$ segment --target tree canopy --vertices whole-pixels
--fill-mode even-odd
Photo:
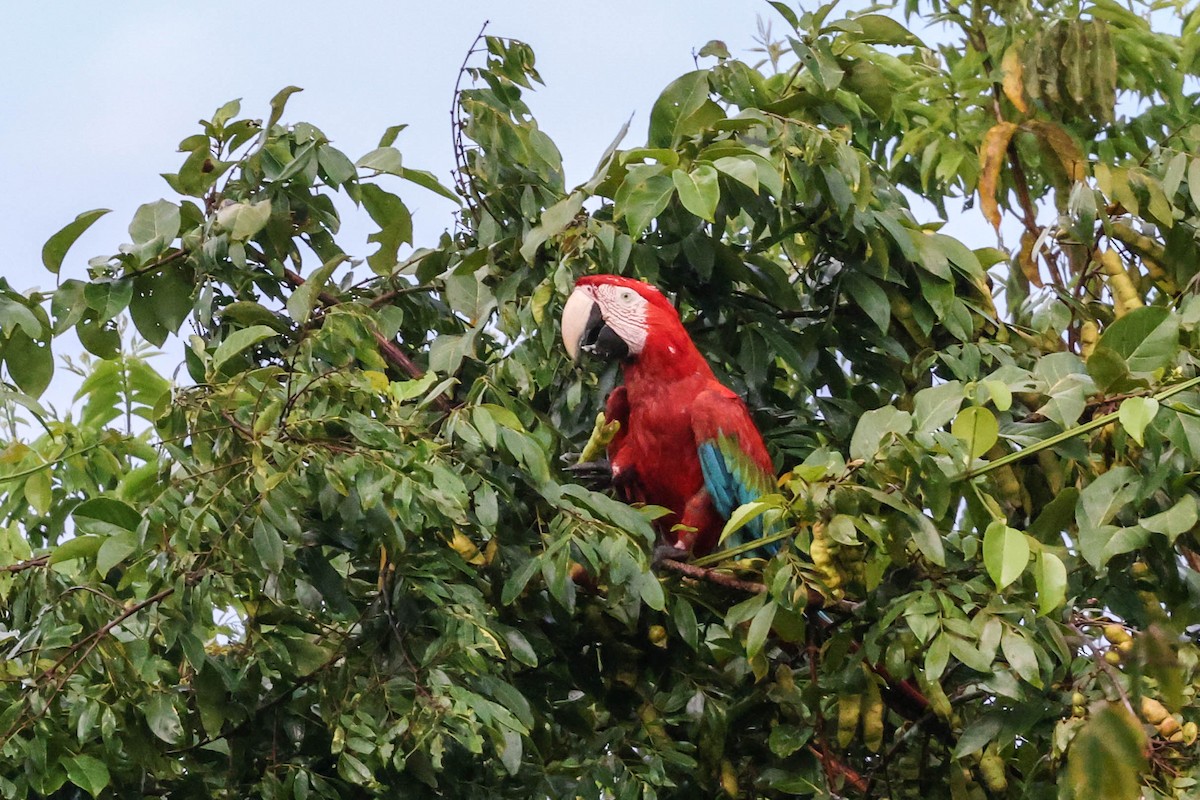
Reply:
[[[78,267],[70,246],[105,210],[85,211],[45,243],[43,265],[59,279],[53,291],[22,291],[0,280],[3,421],[0,448],[0,793],[13,797],[675,797],[1187,797],[1196,794],[1200,589],[1196,472],[1200,471],[1200,120],[1196,115],[1200,14],[1175,1],[907,2],[853,13],[775,3],[758,52],[742,59],[716,40],[698,50],[698,67],[665,87],[643,133],[622,131],[585,184],[566,185],[559,151],[524,103],[540,79],[531,48],[514,38],[480,36],[457,92],[454,181],[443,182],[401,158],[399,125],[354,161],[310,123],[285,121],[288,86],[259,120],[229,102],[182,143],[171,196],[139,207],[125,244]],[[778,492],[736,511],[727,532],[761,513],[776,518],[781,551],[766,562],[730,548],[688,563],[651,564],[653,514],[581,485],[564,466],[583,445],[618,371],[571,367],[558,339],[557,316],[578,275],[599,271],[642,277],[668,291],[717,374],[748,401],[779,469]],[[438,242],[413,242],[410,198],[431,190],[461,202],[461,211]],[[39,403],[71,334],[86,348],[74,405],[57,411]],[[1018,234],[1010,249],[963,239],[943,219],[957,206]],[[376,225],[367,246],[340,238],[336,200]],[[161,375],[147,353],[178,336],[185,368]],[[944,45],[921,41],[935,22]]]

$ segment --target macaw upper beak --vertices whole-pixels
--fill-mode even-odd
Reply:
[[[606,324],[600,306],[584,288],[576,288],[564,306],[561,323],[562,339],[572,361],[577,361],[581,350],[593,353],[603,358],[614,358],[623,359],[629,355],[629,345]]]

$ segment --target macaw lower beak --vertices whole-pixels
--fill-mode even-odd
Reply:
[[[577,288],[568,299],[563,310],[561,325],[563,342],[572,361],[578,361],[580,350],[589,352],[606,359],[625,359],[629,353],[629,346],[604,320],[600,306],[585,289]]]

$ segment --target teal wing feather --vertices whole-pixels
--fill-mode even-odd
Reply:
[[[770,493],[774,487],[772,476],[744,450],[740,447],[738,439],[719,430],[717,436],[698,442],[698,453],[706,488],[718,513],[727,520],[737,507]],[[759,516],[752,520],[731,539],[726,541],[726,546],[735,546],[749,540],[761,537],[769,531],[764,531],[763,518]],[[773,554],[778,548],[777,543],[762,548]]]

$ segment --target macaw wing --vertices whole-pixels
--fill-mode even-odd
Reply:
[[[736,508],[772,492],[775,485],[770,460],[760,435],[742,401],[735,395],[722,387],[722,391],[710,390],[701,393],[694,403],[692,424],[705,485],[717,512],[727,521]],[[763,518],[756,517],[735,536],[744,541],[763,536]],[[729,541],[728,545],[732,546],[742,542]],[[770,547],[771,552],[778,548]]]

